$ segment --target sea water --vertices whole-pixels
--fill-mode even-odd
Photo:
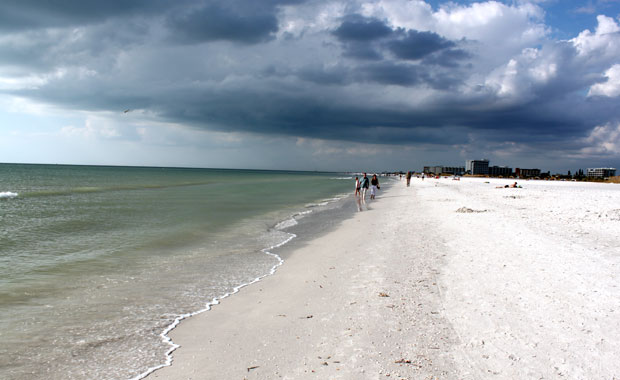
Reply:
[[[288,242],[303,230],[299,224],[343,207],[354,185],[348,175],[330,173],[197,169],[0,164],[0,342],[0,378],[9,380],[36,379],[136,379],[167,362],[173,343],[167,341],[166,332],[182,318],[206,309],[216,300],[274,271],[283,261],[273,248]]]

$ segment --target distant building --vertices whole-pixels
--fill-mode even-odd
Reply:
[[[438,175],[442,173],[442,166],[425,166],[424,169],[424,173],[436,175]]]
[[[432,174],[437,175],[444,174],[461,175],[465,172],[465,168],[463,167],[458,167],[436,166],[425,166],[424,169],[424,173]]]
[[[489,159],[483,159],[481,160],[467,160],[465,168],[467,172],[473,175],[489,175]]]
[[[540,177],[541,173],[541,169],[528,169],[516,168],[515,171],[515,176],[521,178]]]
[[[612,177],[616,175],[616,169],[614,168],[588,168],[587,171],[587,177],[596,178],[601,178]]]
[[[493,177],[508,177],[512,176],[512,168],[507,167],[503,166],[492,166],[488,168],[489,172],[489,175]]]
[[[463,175],[465,172],[465,167],[446,167],[444,166],[442,170],[444,170],[442,172],[446,174],[461,175]]]

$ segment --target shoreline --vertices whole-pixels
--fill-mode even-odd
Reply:
[[[209,311],[186,320],[169,334],[180,347],[173,355],[172,365],[153,372],[147,379],[368,379],[390,378],[407,379],[437,378],[446,379],[545,378],[620,378],[620,364],[614,359],[620,351],[620,332],[615,327],[620,317],[620,296],[617,291],[617,280],[620,276],[620,243],[616,228],[620,222],[620,189],[583,185],[530,182],[523,189],[496,189],[494,181],[413,180],[409,189],[400,181],[380,192],[376,201],[367,202],[368,208],[339,223],[335,228],[295,248],[275,274],[247,287]]]
[[[219,304],[226,299],[238,293],[244,288],[262,281],[266,278],[274,275],[278,269],[283,265],[285,261],[283,257],[291,253],[285,247],[293,241],[299,239],[299,235],[290,231],[289,230],[299,225],[298,218],[310,216],[315,212],[312,208],[326,206],[332,202],[346,202],[346,196],[331,198],[323,202],[315,204],[309,204],[305,206],[312,209],[297,212],[275,224],[269,229],[286,233],[288,236],[282,241],[272,246],[260,250],[261,254],[267,255],[276,259],[276,263],[271,267],[267,273],[262,274],[248,282],[240,284],[232,288],[232,290],[224,294],[216,296],[205,304],[203,308],[195,311],[180,315],[158,335],[162,338],[162,343],[169,345],[170,347],[165,354],[165,362],[159,365],[150,368],[135,376],[130,378],[130,380],[140,380],[148,377],[153,373],[172,364],[174,352],[181,346],[172,340],[169,334],[179,327],[181,323],[188,319],[212,310],[213,307]],[[321,213],[330,211],[330,209],[319,211],[319,219]],[[303,240],[308,240],[308,237],[302,237]]]
[[[164,329],[160,335],[163,343],[167,344],[171,347],[165,354],[165,363],[148,369],[142,373],[129,380],[140,380],[146,378],[153,373],[163,368],[168,367],[172,364],[174,352],[181,346],[173,341],[170,337],[170,333],[176,329],[185,320],[209,311],[215,306],[220,304],[225,299],[238,293],[241,289],[254,284],[262,280],[267,277],[272,276],[276,273],[277,268],[281,266],[284,262],[281,256],[275,253],[270,252],[288,243],[298,236],[293,234],[282,242],[274,246],[266,248],[261,250],[262,253],[276,258],[277,262],[270,270],[269,272],[258,277],[249,282],[235,286],[231,291],[216,297],[206,303],[205,307],[197,311],[178,316],[172,323]]]

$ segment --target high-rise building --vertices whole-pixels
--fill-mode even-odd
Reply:
[[[442,173],[446,174],[461,175],[465,172],[465,168],[463,167],[448,167],[444,166],[442,169]]]
[[[483,159],[481,160],[467,160],[465,168],[470,174],[475,175],[489,175],[489,159]]]
[[[493,177],[508,177],[512,176],[512,168],[507,167],[503,166],[492,166],[490,167],[489,168],[489,175]]]
[[[616,174],[616,169],[614,168],[588,168],[587,171],[587,177],[599,178],[603,178],[615,176]]]

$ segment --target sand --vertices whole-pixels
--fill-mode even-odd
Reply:
[[[204,313],[185,320],[169,336],[181,347],[173,353],[173,364],[151,374],[148,379],[478,379],[620,379],[620,292],[617,286],[620,269],[620,185],[566,183],[522,182],[523,189],[495,189],[508,181],[414,179],[408,189],[403,181],[380,193],[376,201],[367,201],[362,210],[330,232],[297,249],[273,275],[245,288]]]

